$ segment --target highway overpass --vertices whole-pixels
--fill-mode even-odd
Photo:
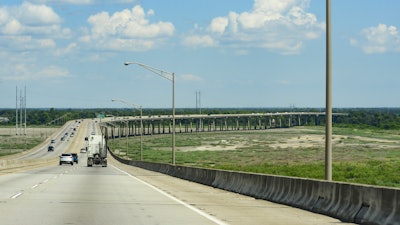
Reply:
[[[205,132],[224,131],[259,130],[277,128],[283,128],[306,125],[320,125],[325,119],[325,112],[279,112],[277,113],[263,113],[241,114],[199,114],[177,115],[175,117],[177,133]],[[172,133],[173,124],[171,115],[151,115],[153,116],[109,117],[99,121],[112,128],[108,134],[112,136],[133,136],[140,135],[141,123],[143,123],[143,134],[148,135]],[[333,113],[333,121],[340,117],[347,116],[347,113]]]

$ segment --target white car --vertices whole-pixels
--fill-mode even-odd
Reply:
[[[60,157],[59,165],[65,164],[69,164],[73,165],[73,158],[72,154],[68,153],[63,153]]]

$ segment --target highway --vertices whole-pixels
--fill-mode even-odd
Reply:
[[[4,225],[27,224],[53,225],[60,224],[144,224],[148,225],[163,224],[273,224],[319,225],[332,224],[347,224],[332,218],[298,209],[248,197],[157,173],[121,164],[109,157],[109,167],[86,167],[85,153],[80,153],[80,163],[72,166],[53,164],[33,169],[8,173],[0,173],[0,224]],[[91,121],[84,121],[78,128],[77,135],[68,141],[65,147],[57,149],[54,154],[59,154],[64,151],[69,152],[78,152],[84,141],[84,136],[91,132],[93,128]],[[25,158],[43,156],[37,150],[23,157]],[[41,149],[46,153],[48,149]]]

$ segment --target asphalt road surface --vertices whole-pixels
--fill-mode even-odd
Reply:
[[[191,224],[271,224],[275,225],[284,224],[308,225],[345,224],[335,219],[321,215],[290,207],[248,197],[141,169],[124,165],[110,159],[108,167],[87,167],[85,154],[81,153],[79,164],[60,166],[56,164],[30,170],[4,174],[0,174],[0,224],[5,225],[28,224],[32,225],[83,224],[102,224],[106,225],[141,224],[149,225],[162,224],[184,225]],[[64,151],[78,152],[83,143],[84,137],[89,131],[91,123],[85,122],[80,125],[79,135],[69,142],[72,147],[65,146]],[[37,158],[38,153],[31,153]]]

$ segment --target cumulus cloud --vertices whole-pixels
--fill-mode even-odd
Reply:
[[[144,12],[143,8],[138,5],[130,10],[126,9],[115,13],[111,15],[107,12],[102,12],[89,17],[88,22],[91,26],[88,32],[80,38],[80,41],[85,42],[88,44],[96,43],[96,47],[104,49],[121,50],[129,50],[138,51],[151,49],[155,47],[158,43],[162,43],[164,39],[174,35],[175,28],[173,24],[169,22],[159,22],[151,23],[148,18],[154,14],[154,10],[149,10],[148,12]]]
[[[28,2],[24,2],[21,6],[17,8],[17,16],[21,23],[28,25],[37,26],[49,25],[54,24],[58,24],[61,22],[61,18],[49,7],[45,5],[36,5]]]
[[[350,39],[350,43],[354,46],[359,47],[366,53],[371,54],[375,53],[396,52],[400,52],[400,34],[395,26],[389,26],[385,24],[380,24],[375,27],[371,27],[363,29],[360,33],[360,37]]]
[[[300,52],[306,41],[319,38],[325,29],[325,24],[318,21],[315,15],[306,11],[309,6],[309,0],[254,0],[253,10],[244,12],[230,12],[226,17],[215,17],[205,29],[197,28],[182,39],[185,45],[196,46],[223,46],[239,48],[245,48],[260,47],[283,54],[295,54]]]
[[[181,79],[185,81],[202,81],[202,78],[198,76],[191,74],[184,74],[180,76]]]
[[[78,43],[70,43],[69,45],[64,48],[57,49],[55,52],[56,57],[57,56],[61,56],[69,54],[75,52],[79,50],[79,48],[77,44]]]
[[[3,76],[2,80],[36,80],[45,79],[52,78],[50,79],[59,78],[65,78],[70,76],[70,75],[69,71],[65,68],[60,67],[56,66],[48,66],[40,68],[36,65],[29,65],[21,63],[19,63],[12,66],[12,70],[15,72],[8,76]]]
[[[183,44],[187,46],[193,47],[194,46],[207,47],[216,46],[216,40],[214,40],[212,36],[208,35],[202,35],[204,36],[198,35],[190,35],[192,36],[188,36],[183,39]]]
[[[51,7],[41,4],[35,4],[28,2],[24,2],[20,5],[16,6],[8,6],[0,7],[0,47],[7,48],[11,48],[14,50],[29,50],[39,48],[52,48],[56,47],[55,38],[65,38],[71,36],[71,32],[69,29],[61,27],[62,18],[55,13]]]
[[[217,33],[222,34],[224,33],[226,28],[228,25],[228,18],[221,17],[217,17],[212,20],[209,28],[212,33]]]
[[[59,4],[61,3],[81,5],[84,4],[91,4],[95,2],[95,0],[35,0],[35,2],[40,3],[52,3],[57,2]]]

